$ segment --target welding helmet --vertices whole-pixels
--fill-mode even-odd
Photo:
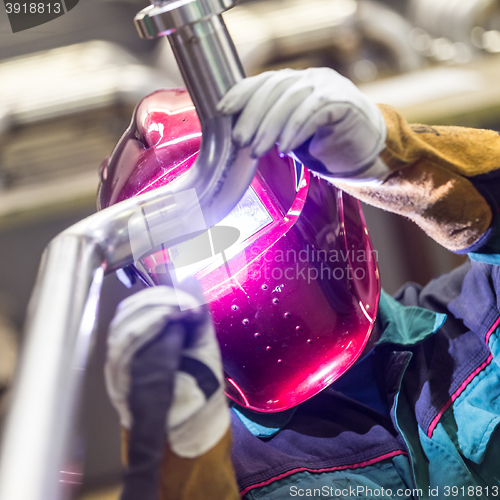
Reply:
[[[210,308],[221,350],[226,379],[226,394],[243,407],[263,412],[287,410],[313,396],[336,380],[356,362],[368,341],[375,319],[380,289],[377,263],[359,202],[326,181],[315,176],[292,157],[280,155],[274,150],[259,160],[257,173],[241,201],[223,221],[213,228],[236,228],[232,244],[218,249],[213,247],[210,257],[187,265],[184,272],[200,282]],[[188,170],[195,160],[201,144],[201,128],[195,109],[185,89],[160,90],[145,98],[136,109],[131,126],[119,142],[110,159],[101,165],[101,182],[98,198],[99,208],[105,208],[126,199],[172,182]],[[135,271],[149,286],[166,283],[166,265],[177,248],[171,248],[155,248],[136,262]]]

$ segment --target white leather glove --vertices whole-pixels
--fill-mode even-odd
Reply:
[[[250,146],[252,155],[258,158],[267,152],[277,143],[281,153],[289,153],[293,151],[302,159],[297,149],[309,140],[307,153],[321,163],[302,161],[311,169],[326,177],[342,179],[343,181],[380,182],[390,174],[389,169],[378,156],[385,147],[386,129],[383,117],[377,106],[358,90],[352,82],[330,68],[311,68],[306,70],[296,70],[286,69],[274,72],[267,72],[242,80],[229,90],[218,105],[219,111],[225,114],[240,113],[233,130],[233,140],[242,146]]]
[[[130,430],[134,424],[134,419],[147,418],[159,411],[160,399],[168,399],[168,414],[158,417],[164,419],[164,429],[171,449],[179,456],[193,458],[201,455],[213,447],[228,430],[230,421],[229,411],[224,394],[223,373],[219,348],[207,306],[199,307],[199,302],[192,294],[167,287],[159,286],[140,291],[122,302],[110,326],[107,360],[105,368],[106,384],[110,398],[119,414],[122,426]],[[135,374],[145,382],[146,388],[136,385],[142,394],[132,394]],[[134,415],[134,407],[139,409]],[[183,330],[179,335],[179,327]]]

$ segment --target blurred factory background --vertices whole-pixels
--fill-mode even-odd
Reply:
[[[12,35],[5,10],[0,9],[0,413],[8,401],[8,387],[16,354],[16,343],[21,345],[23,320],[43,249],[56,234],[75,222],[94,212],[98,165],[110,152],[128,123],[136,102],[156,88],[183,85],[167,41],[148,42],[138,38],[132,20],[136,13],[149,3],[145,0],[83,0],[72,11],[48,24]],[[500,0],[249,0],[223,15],[249,75],[268,69],[287,67],[331,66],[353,80],[376,101],[395,105],[410,121],[500,129]],[[118,482],[121,474],[118,421],[108,402],[103,385],[102,367],[105,354],[105,330],[118,301],[130,293],[112,276],[105,281],[97,339],[86,381],[81,424],[86,452],[83,492],[86,498],[106,498],[87,493]],[[383,288],[392,293],[409,280],[423,283],[463,262],[464,258],[443,250],[407,220],[366,207],[365,213],[379,258]]]

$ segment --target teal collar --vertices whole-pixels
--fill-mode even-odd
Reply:
[[[391,343],[406,346],[411,346],[425,339],[437,331],[443,325],[447,315],[438,313],[419,307],[401,305],[382,290],[380,298],[377,318],[383,332],[376,345]],[[232,409],[248,430],[255,436],[261,438],[269,438],[275,435],[289,423],[293,416],[296,408],[281,412],[271,413],[260,413],[248,410],[233,403]]]
[[[233,405],[232,409],[248,430],[255,436],[261,438],[270,438],[276,434],[289,423],[295,413],[296,407],[285,411],[272,413],[260,413],[245,409],[238,405]]]
[[[391,343],[406,346],[414,345],[425,339],[439,330],[446,320],[446,314],[437,313],[427,309],[415,306],[404,306],[402,305],[382,290],[380,298],[377,317],[383,333],[375,345],[380,345],[386,343]]]

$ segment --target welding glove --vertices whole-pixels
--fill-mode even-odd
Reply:
[[[306,70],[296,70],[286,69],[274,72],[267,72],[243,80],[230,89],[219,103],[218,110],[225,114],[240,113],[233,128],[233,140],[241,146],[250,146],[252,156],[259,157],[266,153],[277,143],[280,151],[287,154],[293,151],[307,167],[329,178],[344,179],[348,182],[377,183],[386,178],[390,172],[378,156],[385,146],[386,128],[382,114],[375,104],[359,91],[352,82],[330,68],[311,68]]]
[[[202,498],[222,500],[239,498],[229,455],[230,449],[229,412],[223,390],[223,375],[219,349],[208,310],[190,293],[168,287],[154,287],[139,292],[122,302],[110,326],[107,361],[105,368],[106,383],[110,399],[118,412],[124,432],[124,447],[128,469],[125,477],[122,500],[134,500],[165,499],[181,499]]]
[[[281,152],[294,152],[304,165],[344,191],[369,204],[407,217],[419,225],[429,236],[448,249],[458,253],[484,251],[494,238],[498,239],[500,252],[500,228],[496,229],[500,200],[500,137],[497,132],[470,128],[408,124],[396,110],[386,105],[375,105],[349,81],[330,69],[319,68],[302,71],[286,70],[265,73],[241,81],[228,91],[219,104],[219,111],[228,114],[237,113],[232,138],[241,145],[248,145],[255,156],[263,155],[277,142]]]

